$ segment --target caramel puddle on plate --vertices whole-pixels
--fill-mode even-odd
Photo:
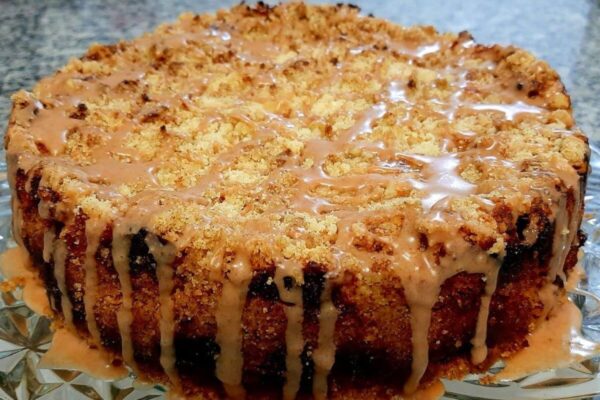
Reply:
[[[47,352],[43,355],[38,364],[38,368],[68,369],[80,371],[99,379],[113,380],[125,377],[129,373],[124,366],[114,366],[111,362],[115,359],[108,353],[96,348],[91,348],[87,342],[65,328],[60,328],[55,326],[51,345]],[[0,271],[7,280],[13,280],[23,287],[23,300],[30,309],[38,314],[51,317],[52,313],[44,285],[32,269],[28,253],[19,246],[6,251],[0,255]]]
[[[505,366],[503,370],[492,376],[486,376],[482,380],[492,382],[516,380],[532,374],[551,369],[565,368],[572,364],[600,355],[600,343],[592,342],[581,335],[582,315],[578,307],[565,296],[557,300],[544,321],[542,321],[528,337],[529,346],[521,350],[504,360]],[[566,291],[573,291],[586,274],[581,264],[584,256],[583,250],[578,251],[578,262],[571,272],[565,285]]]
[[[581,312],[571,301],[565,298],[550,313],[547,320],[543,321],[528,338],[529,346],[516,353],[505,361],[505,368],[496,375],[490,377],[492,382],[504,380],[515,380],[534,373],[546,370],[566,367],[574,363],[579,362],[600,354],[600,345],[584,338],[580,331],[582,320]]]
[[[20,247],[16,247],[7,250],[0,255],[0,271],[6,280],[12,280],[18,283],[23,288],[23,300],[30,309],[37,314],[50,317],[52,313],[45,287],[38,276],[32,268],[29,256],[26,250]]]
[[[106,380],[113,380],[123,378],[129,373],[125,367],[112,365],[113,357],[105,351],[91,348],[86,341],[80,338],[70,331],[63,328],[59,328],[54,331],[51,345],[48,351],[43,355],[38,364],[38,368],[59,369],[75,370],[80,371],[99,379]]]

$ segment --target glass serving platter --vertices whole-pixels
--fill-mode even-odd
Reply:
[[[37,368],[40,357],[48,349],[52,337],[49,320],[34,313],[22,302],[20,289],[0,294],[0,400],[31,400],[36,399],[59,400],[77,400],[82,399],[105,400],[145,400],[165,398],[165,390],[158,386],[143,386],[135,381],[133,375],[117,381],[102,381],[78,371]],[[480,384],[477,376],[468,376],[462,381],[444,381],[446,392],[443,399],[479,400],[490,399],[587,399],[600,400],[600,356],[564,368],[541,372],[513,381],[487,385]],[[571,293],[572,300],[581,309],[583,316],[582,334],[584,338],[600,343],[600,146],[593,145],[591,158],[592,172],[589,176],[583,229],[588,235],[583,263],[587,276],[576,290]],[[6,179],[5,166],[2,162],[0,166],[0,252],[14,245],[10,235],[10,192]],[[497,364],[493,369],[500,369],[503,365]],[[0,151],[0,160],[4,158]]]

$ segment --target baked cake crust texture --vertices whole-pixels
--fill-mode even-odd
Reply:
[[[179,20],[133,40],[111,45],[93,45],[84,55],[38,83],[31,92],[21,91],[13,95],[13,109],[5,141],[13,199],[15,239],[27,250],[48,291],[56,321],[112,354],[144,379],[165,384],[183,395],[211,398],[385,398],[415,391],[443,377],[458,378],[469,372],[485,371],[495,361],[527,346],[527,336],[565,293],[564,283],[584,238],[579,232],[589,154],[586,136],[574,125],[570,100],[555,70],[518,48],[476,45],[468,33],[440,34],[430,27],[403,27],[363,15],[353,6],[312,6],[296,3],[270,7],[260,3],[255,6],[242,5],[211,15],[183,14]]]

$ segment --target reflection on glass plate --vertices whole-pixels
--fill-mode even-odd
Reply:
[[[49,347],[51,336],[48,320],[33,313],[22,303],[20,289],[0,295],[0,399],[23,400],[29,399],[68,400],[90,399],[99,400],[147,400],[164,398],[164,391],[159,387],[139,386],[131,377],[113,382],[102,381],[76,371],[37,368],[40,357]],[[462,381],[443,381],[446,388],[445,399],[600,399],[600,356],[566,368],[538,373],[515,381],[489,385],[481,385],[476,376],[469,376]],[[582,311],[583,317],[582,336],[600,343],[600,150],[592,145],[592,173],[589,178],[583,229],[588,235],[585,251],[584,266],[588,277],[581,282],[580,288],[571,295],[573,300]],[[10,239],[10,197],[4,165],[0,165],[0,252],[14,244]]]

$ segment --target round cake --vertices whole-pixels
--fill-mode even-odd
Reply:
[[[164,384],[183,397],[264,399],[385,398],[414,393],[443,377],[457,378],[481,370],[527,346],[527,335],[544,319],[555,302],[565,297],[564,286],[585,237],[579,232],[589,154],[586,136],[574,125],[570,100],[555,70],[517,47],[477,45],[468,33],[440,34],[430,27],[403,27],[359,13],[355,6],[312,6],[296,3],[270,7],[260,3],[255,6],[242,5],[211,15],[183,14],[179,20],[133,40],[111,45],[93,45],[84,55],[38,83],[31,92],[16,92],[5,142],[13,197],[13,232],[20,246],[26,249],[47,290],[57,326],[62,325],[131,368],[143,380]]]

